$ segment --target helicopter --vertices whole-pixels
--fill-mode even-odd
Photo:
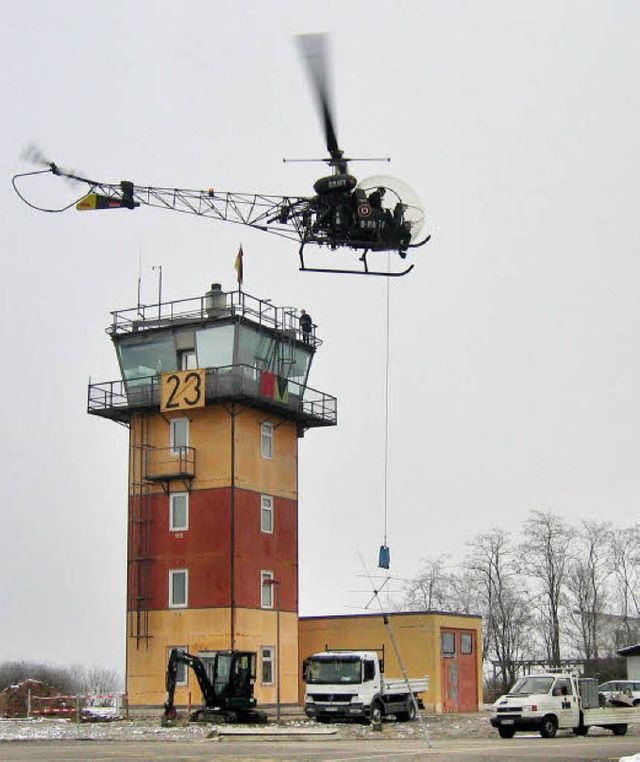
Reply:
[[[38,153],[36,157],[47,169],[14,175],[11,183],[19,197],[31,207],[47,212],[62,212],[74,206],[79,211],[122,208],[132,210],[142,206],[159,207],[247,226],[299,242],[299,266],[301,271],[386,276],[403,276],[415,267],[405,261],[409,251],[430,241],[430,235],[420,237],[426,216],[417,195],[399,179],[382,175],[359,180],[349,172],[349,162],[366,160],[346,158],[338,143],[329,91],[327,37],[324,33],[297,35],[300,54],[305,62],[321,118],[328,155],[325,159],[283,160],[288,161],[323,161],[331,168],[331,174],[320,178],[313,184],[314,196],[285,196],[251,193],[221,192],[215,189],[187,189],[136,185],[130,179],[114,183],[97,181],[61,167]],[[80,198],[60,209],[45,209],[30,202],[18,186],[21,179],[47,172],[88,186]],[[308,246],[325,247],[332,251],[351,249],[357,256],[348,266],[337,264],[335,258],[323,267],[310,267],[305,258]],[[369,254],[387,252],[398,257],[387,256],[387,265],[379,268],[370,266]]]

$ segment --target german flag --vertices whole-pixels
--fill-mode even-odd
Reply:
[[[236,271],[237,275],[237,281],[240,287],[243,283],[243,249],[241,243],[235,262],[234,267]]]

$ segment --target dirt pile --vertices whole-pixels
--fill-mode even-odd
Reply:
[[[9,686],[0,693],[0,717],[8,718],[21,717],[27,717],[31,702],[32,706],[34,697],[54,697],[60,695],[59,691],[52,687],[37,680],[27,679],[21,683]]]

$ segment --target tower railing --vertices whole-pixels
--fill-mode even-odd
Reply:
[[[206,322],[239,316],[245,318],[258,325],[282,332],[287,332],[315,348],[319,347],[322,343],[315,334],[315,326],[309,335],[302,334],[296,309],[292,307],[277,307],[267,300],[261,300],[239,290],[228,292],[216,292],[214,297],[210,294],[191,298],[147,305],[141,304],[136,307],[111,312],[112,322],[106,331],[112,335],[122,335],[157,329],[181,323]]]
[[[284,418],[288,417],[311,426],[328,426],[337,424],[337,401],[335,397],[303,385],[291,379],[286,379],[248,365],[232,365],[206,369],[206,401],[239,400],[249,404],[255,402],[281,413]],[[161,376],[154,375],[137,378],[90,384],[88,391],[88,413],[126,421],[133,412],[159,408],[161,400]]]

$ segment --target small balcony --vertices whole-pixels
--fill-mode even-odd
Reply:
[[[196,458],[195,447],[181,447],[176,450],[172,448],[154,448],[150,447],[145,450],[144,479],[151,482],[166,482],[174,480],[189,480],[195,478],[195,468]]]

